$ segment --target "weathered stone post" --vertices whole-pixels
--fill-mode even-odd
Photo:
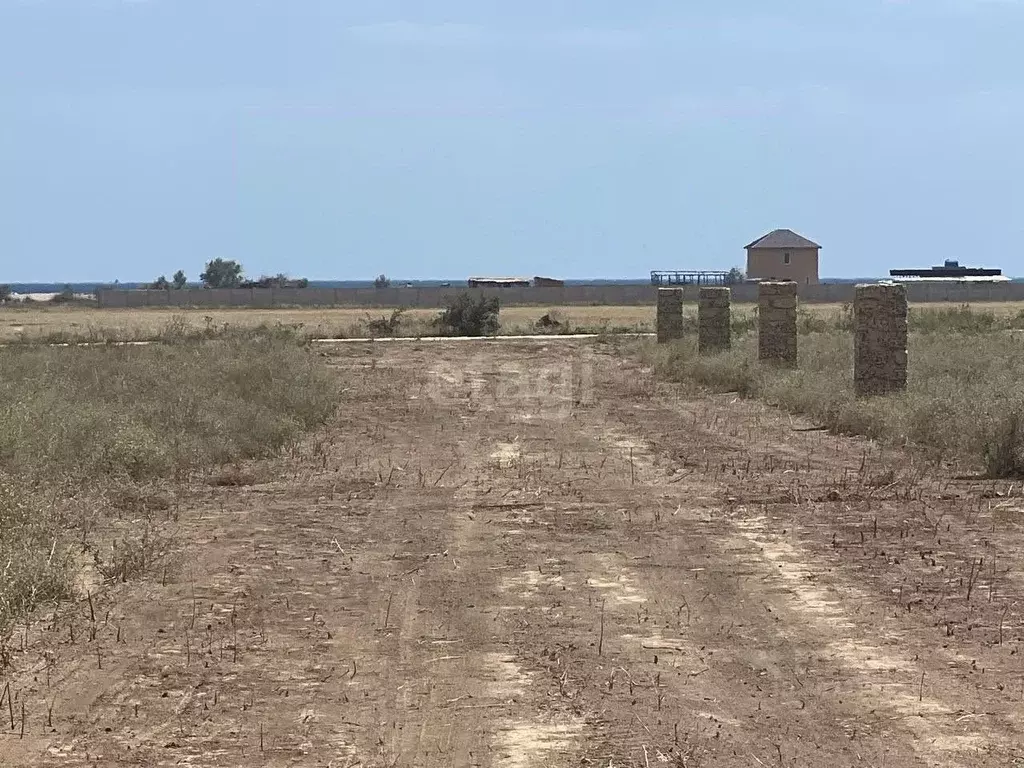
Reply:
[[[683,292],[681,288],[662,288],[658,290],[657,311],[657,340],[659,344],[682,338],[683,334],[683,327],[682,304]]]
[[[797,367],[797,284],[793,282],[761,282],[759,286],[759,307],[758,311],[759,341],[759,360],[787,367]]]
[[[856,285],[854,308],[854,385],[857,396],[876,396],[905,390],[907,385],[908,361],[908,310],[906,286],[897,284]]]
[[[710,354],[729,349],[731,345],[731,290],[727,287],[701,287],[699,293],[698,318],[698,346],[700,354]]]

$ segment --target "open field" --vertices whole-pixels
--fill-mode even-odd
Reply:
[[[215,334],[226,329],[247,329],[262,326],[287,326],[306,338],[341,338],[374,335],[368,321],[390,318],[392,310],[372,310],[352,308],[322,309],[253,309],[193,310],[145,309],[111,310],[75,307],[0,308],[0,343],[23,340],[40,341],[61,341],[152,340],[170,334],[209,332]],[[648,332],[654,330],[654,307],[567,307],[553,309],[571,330]],[[501,309],[501,333],[511,335],[536,332],[538,320],[552,309],[533,307],[509,307]],[[438,310],[412,310],[402,313],[398,333],[409,335],[436,333],[429,323],[438,316]]]
[[[1024,714],[1024,577],[1018,568],[1024,537],[1020,484],[956,479],[912,452],[826,433],[756,401],[702,394],[664,381],[614,344],[493,342],[340,347],[326,359],[343,393],[332,421],[286,455],[240,465],[233,485],[183,479],[172,520],[175,569],[115,585],[26,626],[5,677],[14,700],[0,740],[0,764],[24,766],[146,765],[521,766],[1012,766],[1024,756],[1018,727]]]
[[[124,310],[71,306],[36,306],[0,308],[0,343],[19,341],[136,341],[193,335],[217,336],[227,331],[283,326],[306,338],[347,338],[379,335],[427,335],[437,332],[430,323],[439,313],[435,310],[408,310],[402,314],[395,334],[389,334],[373,329],[369,322],[390,317],[392,310],[369,310],[362,308],[313,309],[130,309]],[[536,334],[541,316],[552,313],[562,325],[541,330],[548,332],[654,332],[655,307],[618,306],[566,307],[513,307],[501,309],[501,335]],[[1024,307],[1023,303],[978,303],[970,308],[976,315],[993,317],[1001,325],[1024,328]],[[844,306],[837,304],[807,304],[801,310],[803,316],[836,324],[842,321]],[[734,313],[738,327],[753,327],[756,305],[734,304]],[[912,312],[927,316],[947,311],[954,305],[931,304],[912,305]],[[685,305],[684,311],[695,318],[696,305]]]

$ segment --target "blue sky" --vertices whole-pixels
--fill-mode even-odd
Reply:
[[[584,0],[0,0],[0,282],[148,279],[183,267],[193,280],[209,257],[237,258],[251,275],[280,272],[323,279],[462,277],[472,274],[548,274],[565,277],[642,277],[652,269],[723,268],[743,263],[743,245],[775,227],[789,227],[822,243],[822,274],[857,277],[954,258],[1024,276],[1024,0],[721,0],[714,2]]]

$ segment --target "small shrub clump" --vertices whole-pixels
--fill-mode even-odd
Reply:
[[[437,319],[436,324],[441,332],[446,335],[465,336],[492,336],[498,334],[500,303],[497,297],[474,296],[468,293],[462,293],[449,301],[445,309]]]
[[[402,316],[405,312],[405,308],[399,308],[392,311],[390,316],[382,316],[378,318],[369,319],[366,324],[369,333],[374,337],[383,336],[388,337],[397,335],[402,324]]]
[[[542,333],[559,334],[566,334],[571,332],[571,324],[561,311],[556,309],[552,309],[540,317],[534,325],[534,330]]]

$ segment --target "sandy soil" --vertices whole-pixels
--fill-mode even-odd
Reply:
[[[14,657],[9,699],[0,703],[0,764],[22,766],[687,766],[1009,766],[1024,764],[1024,678],[1019,487],[938,477],[908,454],[826,434],[767,407],[723,397],[689,400],[599,344],[492,343],[467,346],[429,344],[332,350],[331,363],[346,381],[346,402],[336,423],[291,458],[246,469],[240,487],[198,486],[175,524],[183,547],[171,572],[116,589],[26,629],[25,650]]]

